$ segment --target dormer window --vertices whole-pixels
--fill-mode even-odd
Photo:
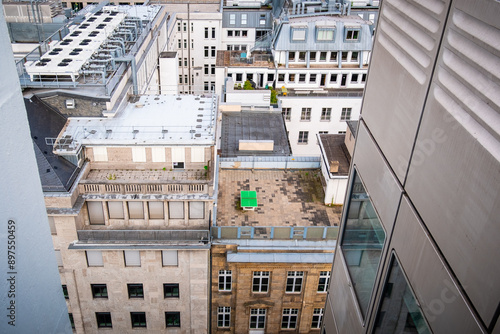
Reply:
[[[321,28],[317,27],[316,30],[316,40],[319,42],[330,42],[334,40],[334,35],[335,29],[333,28]]]
[[[345,28],[345,41],[359,41],[360,37],[360,29],[358,28]]]
[[[295,42],[302,42],[306,40],[307,30],[306,28],[292,28],[292,41]]]

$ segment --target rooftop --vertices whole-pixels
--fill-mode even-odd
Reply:
[[[327,166],[330,166],[330,162],[335,161],[339,161],[339,168],[337,173],[330,173],[331,175],[336,176],[347,176],[349,172],[350,162],[350,157],[346,147],[344,143],[345,138],[345,134],[323,134],[319,136],[321,143],[321,149],[323,157]]]
[[[325,206],[322,202],[324,197],[319,170],[310,170],[306,171],[292,170],[287,171],[282,170],[231,170],[220,170],[219,181],[217,221],[217,226],[281,226],[285,227],[296,226],[338,226],[342,208]],[[253,190],[257,192],[258,207],[253,211],[242,211],[239,198],[241,190]]]
[[[357,135],[357,132],[358,120],[351,120],[346,122],[349,128],[349,129],[354,137],[358,136]]]
[[[223,114],[222,121],[222,139],[221,148],[223,157],[247,156],[252,155],[267,156],[271,155],[276,156],[289,156],[291,152],[288,142],[286,131],[281,113],[237,112],[228,112]],[[239,150],[239,140],[273,140],[273,151],[243,151]]]
[[[208,145],[213,145],[215,141],[215,131],[216,102],[213,96],[181,95],[150,95],[142,96],[135,102],[130,103],[113,118],[78,117],[69,119],[58,140],[56,148],[64,152],[77,151],[80,145]]]

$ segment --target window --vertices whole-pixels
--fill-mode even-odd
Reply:
[[[182,84],[183,82],[182,75],[179,75],[179,84]]]
[[[101,251],[86,251],[87,261],[89,267],[96,266],[103,266],[103,262],[102,253]]]
[[[268,271],[254,271],[253,274],[253,278],[252,291],[258,293],[264,292],[268,292],[270,272]]]
[[[188,66],[188,62],[187,58],[184,58],[184,67],[187,67]],[[144,155],[144,163],[146,161],[145,156],[145,152]]]
[[[247,23],[247,14],[241,14],[241,25],[246,25]]]
[[[285,74],[278,74],[278,82],[284,82],[285,80]]]
[[[266,314],[266,309],[251,309],[250,314],[250,329],[263,329],[265,328]]]
[[[180,320],[180,312],[165,312],[165,315],[166,327],[181,327]]]
[[[328,134],[328,131],[319,131],[318,134],[320,135],[324,134]]]
[[[351,62],[358,62],[359,58],[359,52],[353,52],[355,51],[351,52]]]
[[[132,327],[133,328],[146,328],[146,316],[145,312],[130,312]]]
[[[187,48],[187,39],[184,39],[184,43],[183,44],[184,48]]]
[[[330,279],[330,271],[321,271],[320,273],[317,291],[320,292],[327,292],[328,290],[329,283]]]
[[[125,250],[124,252],[125,266],[133,266],[140,267],[141,265],[140,251],[138,250]]]
[[[72,313],[68,313],[69,318],[72,329],[75,329],[75,325],[73,315]]]
[[[341,117],[340,121],[346,121],[351,119],[351,114],[352,108],[342,108]]]
[[[290,121],[291,119],[291,108],[284,108],[283,107],[282,112],[284,116],[285,121]]]
[[[144,207],[143,202],[129,202],[131,201],[127,202],[128,206],[129,214],[129,218],[132,219],[144,219]]]
[[[286,292],[289,293],[300,293],[301,291],[302,283],[304,275],[304,271],[289,271],[287,277]]]
[[[165,283],[167,284],[163,284],[164,296],[164,298],[179,298],[179,284],[175,283]]]
[[[367,74],[365,73],[363,74],[362,75],[361,82],[363,83],[367,82],[366,81]]]
[[[143,284],[127,284],[128,294],[129,298],[144,298]]]
[[[292,51],[288,53],[288,58],[289,62],[291,62],[295,61],[295,58],[296,52]]]
[[[203,147],[191,147],[191,162],[205,162],[205,148]]]
[[[93,298],[106,298],[107,300],[108,296],[107,288],[106,284],[91,284],[91,287]]]
[[[209,83],[210,82],[206,81],[204,83],[204,91],[208,91],[209,89]]]
[[[333,28],[327,29],[329,28],[317,28],[316,31],[316,40],[319,42],[324,42],[333,41],[334,37],[334,30]]]
[[[198,202],[189,202],[189,219],[204,219],[204,202],[200,201]]]
[[[108,161],[107,150],[107,148],[105,147],[93,147],[93,151],[94,161]]]
[[[296,328],[297,322],[298,313],[298,309],[292,309],[287,308],[283,309],[281,328],[284,329],[292,329]]]
[[[48,220],[51,233],[51,234],[55,235],[56,233],[57,235],[56,230],[54,217],[50,216],[48,216]]]
[[[266,23],[266,16],[265,14],[261,14],[259,20],[259,25],[265,25]]]
[[[233,37],[233,30],[228,30],[227,33],[228,38],[229,37]]]
[[[331,117],[331,108],[322,108],[321,119],[321,121],[330,121]]]
[[[241,31],[242,37],[247,37],[248,35],[248,31],[247,30],[243,30]],[[243,51],[243,47],[242,45],[242,49]]]
[[[211,64],[213,65],[210,65],[211,73],[213,75],[215,75],[215,68],[216,70],[215,64]]]
[[[241,82],[242,80],[242,73],[236,73],[236,80],[237,82]]]
[[[110,312],[96,312],[96,319],[98,328],[112,328],[112,325],[111,316]]]
[[[322,320],[324,309],[320,308],[315,308],[313,312],[312,322],[311,327],[312,329],[316,329],[320,328]]]
[[[184,75],[184,83],[187,84],[188,84],[188,75]]]
[[[346,134],[346,131],[338,131],[338,134]]]
[[[204,48],[204,57],[207,58],[209,57],[209,48],[210,47],[206,46]]]
[[[291,73],[289,75],[289,80],[287,81],[291,82],[295,82],[295,74]]]
[[[310,121],[311,117],[311,108],[302,108],[301,115],[301,121]]]
[[[322,61],[326,61],[327,57],[327,52],[320,52],[320,59],[318,60]]]
[[[149,216],[150,219],[164,219],[164,202],[148,202],[148,206]]]
[[[211,48],[211,57],[214,58],[216,57],[216,48],[217,47],[213,46]]]
[[[210,28],[206,27],[204,29],[204,38],[207,39],[209,38],[209,29]]]
[[[292,28],[292,41],[305,41],[306,37],[306,29],[304,28]]]
[[[337,62],[337,60],[338,52],[336,52],[332,51],[330,54],[330,62]]]
[[[109,218],[112,219],[124,219],[124,215],[123,202],[119,201],[121,202],[107,202],[108,208]]]
[[[431,333],[431,332],[421,309],[411,288],[408,284],[403,271],[396,257],[392,254],[390,268],[384,288],[380,305],[375,323],[374,334],[389,333]],[[391,313],[386,311],[391,309]]]
[[[65,299],[69,299],[69,293],[68,295],[67,285],[62,285],[63,294],[65,298]]]
[[[204,74],[207,75],[209,74],[209,66],[208,64],[204,64]]]
[[[300,144],[307,144],[308,142],[308,131],[299,131],[299,135],[298,142]]]
[[[183,31],[186,32],[187,30],[187,24],[185,21],[183,24]]]
[[[182,44],[181,39],[178,39],[178,49],[181,49],[182,48]]]
[[[212,27],[211,32],[211,38],[214,39],[216,38],[216,28]]]
[[[343,62],[347,62],[348,56],[348,52],[344,52],[344,50],[341,54],[341,58]]]
[[[306,79],[306,74],[299,74],[299,81],[300,83],[304,83]]]
[[[218,327],[230,327],[230,321],[231,307],[218,307]]]
[[[180,57],[178,60],[178,66],[181,67],[182,67],[182,60]]]
[[[236,30],[235,32],[234,30],[234,36],[236,37],[240,37],[241,33],[241,31],[240,30]]]
[[[358,82],[359,74],[357,74],[353,73],[352,75],[351,73],[351,83],[356,83]]]
[[[172,219],[184,219],[184,202],[170,202],[168,203],[169,207],[169,218]]]
[[[63,263],[61,251],[59,250],[55,250],[55,254],[58,266],[61,267],[63,267]]]
[[[231,270],[219,270],[219,291],[231,291],[232,287],[232,274]]]
[[[341,250],[344,257],[361,312],[364,318],[366,314],[371,296],[380,259],[385,240],[385,232],[379,220],[370,198],[355,168],[355,173],[347,206],[347,217],[345,223],[345,227],[341,244]],[[365,222],[369,222],[368,226]]]
[[[360,30],[358,29],[347,28],[346,31],[345,36],[345,40],[348,41],[357,41],[359,40]]]
[[[229,24],[231,25],[235,25],[236,23],[236,14],[230,14],[229,17]]]
[[[310,74],[309,82],[311,83],[315,83],[317,78],[317,74]]]
[[[337,74],[331,74],[330,77],[330,82],[332,83],[336,83],[337,81]]]
[[[267,81],[269,82],[273,82],[274,80],[274,74],[272,73],[268,73],[267,77]]]
[[[162,265],[165,266],[177,266],[178,264],[178,251],[176,250],[163,250],[162,253]]]
[[[299,52],[298,60],[301,62],[305,62],[306,58],[306,52]]]

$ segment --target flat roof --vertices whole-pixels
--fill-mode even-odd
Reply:
[[[70,118],[59,137],[61,151],[78,150],[79,145],[94,146],[135,145],[171,145],[210,146],[215,144],[215,134],[216,100],[215,96],[197,95],[148,95],[140,97],[136,102],[131,102],[113,118],[80,117]]]
[[[345,176],[349,174],[350,161],[350,157],[344,142],[345,140],[345,134],[323,134],[319,136],[321,143],[322,151],[325,155],[327,165],[329,165],[331,161],[339,161],[339,169],[337,173],[331,173],[334,175],[341,175]]]
[[[237,112],[228,112],[223,114],[222,119],[222,141],[221,148],[223,157],[250,156],[256,155],[265,156],[288,156],[292,153],[289,146],[284,123],[281,113]],[[239,151],[239,140],[272,140],[274,144],[273,151]]]
[[[221,169],[219,175],[219,185],[217,209],[217,226],[283,226],[287,227],[294,226],[304,227],[311,226],[338,226],[340,219],[341,207],[330,207],[323,204],[324,195],[320,177],[322,172],[318,169],[304,170],[290,170],[286,171],[282,169],[268,170],[237,170]],[[240,191],[256,191],[259,206],[252,211],[245,211],[240,208]]]

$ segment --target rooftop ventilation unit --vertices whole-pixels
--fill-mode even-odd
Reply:
[[[65,99],[65,104],[67,109],[75,109],[76,106],[75,101],[74,99],[67,99],[66,101]],[[59,65],[61,65],[60,63]]]

